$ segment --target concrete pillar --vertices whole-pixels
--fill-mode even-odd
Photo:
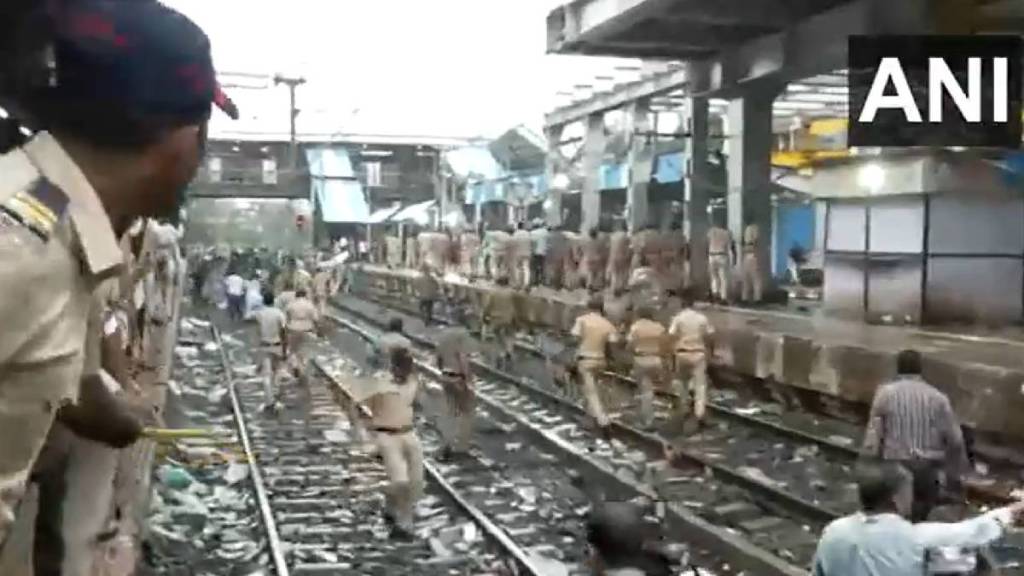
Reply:
[[[584,176],[584,180],[581,198],[581,233],[585,233],[598,224],[600,215],[601,174],[600,172],[604,157],[605,147],[605,133],[603,112],[588,116],[586,123],[586,129],[583,146],[582,168]]]
[[[628,225],[631,233],[641,229],[648,222],[648,189],[654,166],[655,157],[654,153],[655,149],[654,140],[647,134],[651,127],[651,117],[649,99],[634,101],[627,111],[627,127],[630,145],[628,156],[629,180],[627,195],[627,203],[629,219]]]
[[[774,140],[772,130],[772,105],[775,95],[774,91],[763,91],[730,101],[728,109],[727,214],[728,226],[737,244],[737,252],[742,261],[743,254],[742,237],[743,228],[748,221],[758,225],[760,230],[759,260],[762,274],[768,279],[771,260],[772,218],[771,191],[771,153]]]
[[[563,169],[561,160],[560,143],[564,130],[564,126],[555,126],[546,128],[545,135],[547,142],[547,153],[545,161],[545,177],[548,188],[548,201],[545,216],[546,221],[549,225],[556,226],[561,225],[562,209],[562,198],[563,190],[554,186],[555,176]]]
[[[690,268],[691,284],[701,293],[709,286],[707,252],[707,231],[709,227],[708,201],[711,194],[709,167],[707,160],[708,146],[709,115],[707,98],[690,98],[685,107],[681,124],[683,131],[691,136],[686,140],[685,207],[684,231],[689,239],[691,251]]]

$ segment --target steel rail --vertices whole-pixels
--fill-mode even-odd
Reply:
[[[680,506],[670,505],[671,512],[690,529],[696,532],[707,545],[740,553],[752,564],[762,570],[768,570],[781,576],[804,576],[806,572],[743,538],[712,524]],[[500,402],[477,390],[476,397],[493,410],[506,414],[534,436],[555,447],[581,464],[600,473],[606,478],[655,501],[659,499],[658,494],[647,486],[625,482],[612,469],[594,460],[592,456],[576,450],[563,439],[536,425],[527,416],[514,412]],[[355,323],[331,314],[326,314],[328,319],[370,342],[376,340],[367,330]],[[439,370],[415,358],[416,368],[435,379],[440,378]],[[474,361],[474,369],[495,372],[489,367]],[[355,312],[350,313],[372,324],[380,324],[374,319],[369,319]],[[502,379],[515,379],[509,375],[498,373]],[[421,339],[409,337],[415,343]],[[425,344],[418,344],[423,347],[431,347]]]
[[[284,551],[263,478],[251,444],[245,418],[232,375],[231,364],[223,344],[220,332],[212,321],[211,330],[219,350],[232,406],[233,415],[244,452],[260,513],[267,536],[271,556],[277,576],[290,576],[290,570],[286,560]]]
[[[844,459],[855,460],[861,456],[861,452],[853,445],[847,445],[818,436],[812,433],[754,416],[741,413],[714,401],[708,400],[705,406],[710,414],[720,417],[815,445],[825,452]],[[967,496],[981,504],[994,505],[1006,505],[1014,502],[1013,498],[981,485],[965,482],[964,486]],[[378,297],[368,297],[360,294],[359,297],[380,306],[394,309],[413,315],[418,315],[418,311],[409,306],[397,305],[385,302]],[[545,354],[537,347],[521,341],[515,341],[513,346],[540,359],[546,359]],[[606,371],[605,375],[631,387],[638,388],[638,383],[631,377],[614,371]],[[676,400],[679,396],[667,390],[654,389],[655,395]],[[446,319],[440,318],[436,320],[448,324]],[[709,366],[709,368],[721,370],[721,367]],[[335,307],[341,306],[332,302]]]
[[[718,477],[737,485],[786,509],[795,512],[805,519],[822,523],[826,523],[839,517],[840,513],[761,481],[752,478],[727,466],[717,463],[693,450],[677,447],[672,450],[674,455],[693,464],[710,470]],[[478,361],[473,361],[472,365],[476,369],[521,388],[535,395],[539,395],[572,411],[578,415],[587,415],[586,410],[577,403],[521,379]],[[645,446],[649,453],[663,450],[666,440],[655,434],[638,429],[622,422],[613,420],[611,424],[613,431]],[[410,340],[421,346],[433,349],[435,344],[418,335],[405,334]],[[345,307],[350,314],[379,325],[380,321]],[[343,322],[345,321],[328,315],[332,319]]]
[[[512,540],[505,531],[488,518],[487,515],[463,497],[453,485],[447,481],[433,463],[424,458],[423,466],[426,473],[463,511],[467,513],[492,541],[496,542],[503,549],[529,574],[533,576],[545,576],[547,573],[533,562],[526,551]],[[362,404],[356,401],[351,392],[345,384],[326,369],[319,361],[314,359],[312,364],[346,400],[349,406],[357,406],[360,413],[363,417],[371,415],[368,409]],[[373,341],[369,335],[348,327],[366,340]],[[416,361],[417,365],[422,369],[420,362]]]

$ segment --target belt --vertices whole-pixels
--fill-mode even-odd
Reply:
[[[728,253],[726,252],[710,252],[709,255],[712,256],[721,256],[728,255]]]
[[[677,349],[673,352],[676,354],[683,354],[700,353],[704,354],[707,351],[704,349]]]
[[[261,342],[260,346],[265,347],[276,347],[281,345],[281,343],[279,342]]]
[[[466,375],[460,372],[453,370],[442,370],[442,374],[443,376],[452,377],[465,377]]]
[[[408,433],[413,431],[413,426],[409,425],[410,426],[396,427],[389,427],[381,426],[373,427],[373,431],[381,433],[392,434],[403,434]]]

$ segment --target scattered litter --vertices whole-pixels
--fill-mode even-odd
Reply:
[[[224,477],[228,484],[233,485],[249,477],[249,468],[246,464],[233,463],[229,465]]]

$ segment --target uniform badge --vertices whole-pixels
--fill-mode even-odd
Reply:
[[[44,241],[48,241],[55,227],[60,221],[67,209],[70,200],[63,191],[45,178],[40,178],[30,187],[15,194],[0,204],[0,213],[12,218],[30,230]]]

